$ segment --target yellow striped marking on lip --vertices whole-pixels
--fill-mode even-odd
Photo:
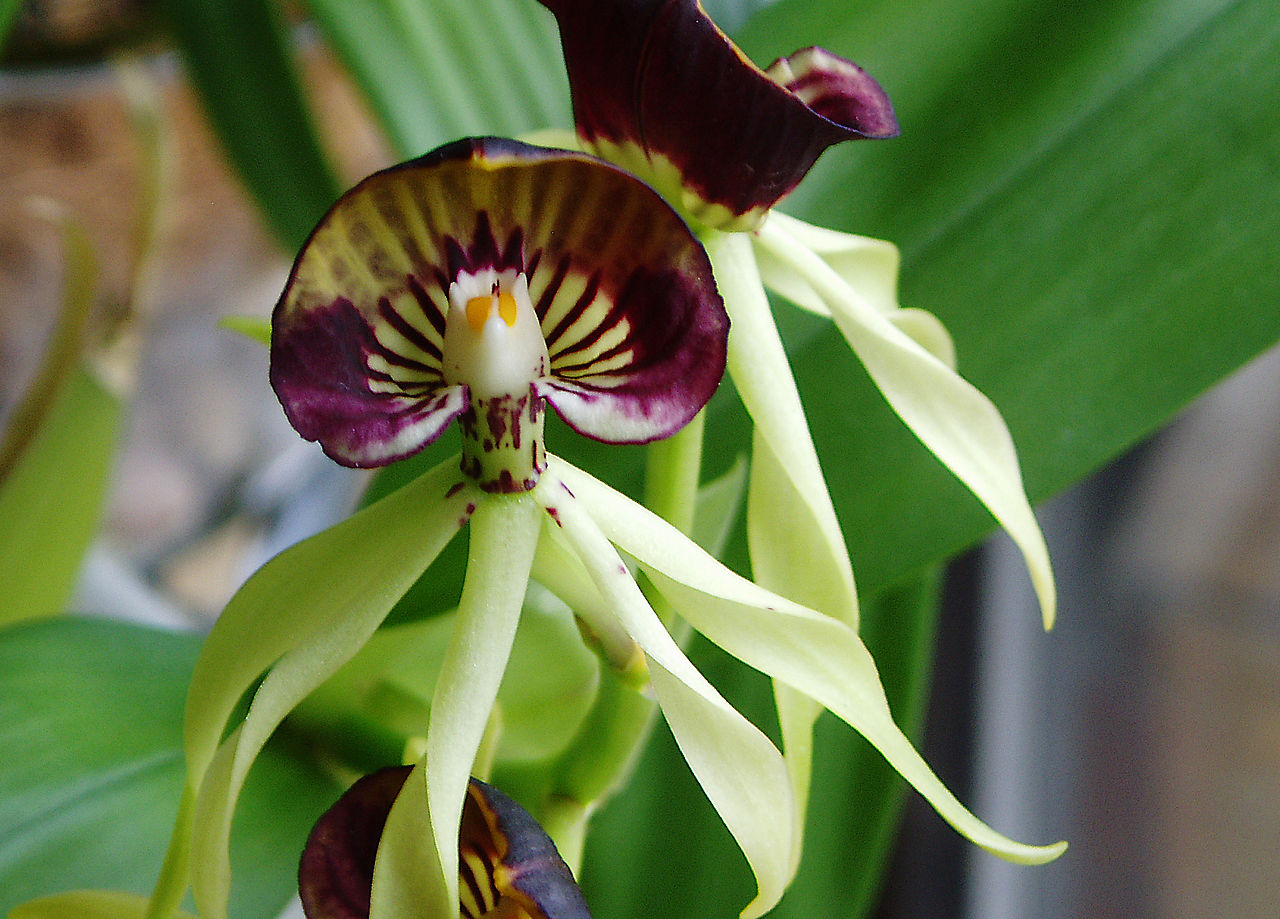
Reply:
[[[467,302],[466,310],[468,322],[476,332],[481,332],[489,317],[490,312],[496,301],[499,315],[508,327],[514,327],[518,316],[518,304],[514,295],[508,292],[503,292],[497,295],[482,296],[470,298]]]

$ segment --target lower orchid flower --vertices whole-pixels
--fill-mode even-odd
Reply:
[[[463,807],[459,842],[461,917],[469,919],[591,919],[590,912],[570,870],[541,826],[516,802],[496,788],[472,778]],[[410,766],[386,768],[357,780],[316,825],[308,839],[299,870],[300,899],[307,919],[369,919],[374,865],[378,845],[392,806],[413,773]]]
[[[225,919],[231,879],[227,843],[235,804],[252,762],[286,715],[364,646],[395,602],[461,527],[470,526],[468,566],[452,637],[436,684],[422,758],[390,809],[372,871],[371,918],[458,915],[458,832],[468,785],[505,668],[531,575],[564,600],[620,666],[641,667],[687,761],[751,864],[759,892],[743,915],[758,916],[776,904],[797,867],[796,806],[786,762],[771,741],[723,699],[687,659],[630,572],[629,558],[688,623],[729,652],[832,711],[862,733],[964,834],[1004,857],[1031,863],[1052,859],[1062,849],[1014,843],[977,820],[939,782],[892,720],[871,658],[850,626],[769,592],[726,569],[670,524],[544,449],[543,420],[547,401],[579,432],[610,443],[640,443],[668,436],[686,424],[711,397],[725,368],[728,324],[706,254],[682,220],[647,185],[593,157],[494,139],[464,140],[370,177],[340,199],[301,250],[274,316],[270,378],[292,424],[336,460],[351,466],[379,465],[417,452],[458,419],[463,451],[407,486],[270,561],[234,597],[206,642],[190,686],[185,730],[188,782],[173,843],[150,916],[170,916],[189,879],[203,919]],[[248,692],[248,713],[233,726],[233,713]]]

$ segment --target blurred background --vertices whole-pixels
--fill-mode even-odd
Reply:
[[[924,736],[927,757],[956,793],[1001,831],[1032,841],[1071,840],[1062,860],[1039,870],[1009,866],[968,846],[913,796],[877,916],[994,919],[1276,917],[1280,900],[1280,351],[1270,351],[1203,396],[1162,433],[1040,509],[1063,596],[1057,629],[1045,636],[1016,551],[1000,538],[951,565],[937,648],[938,664]],[[151,28],[143,3],[28,3],[0,74],[0,415],[12,412],[50,335],[63,287],[63,239],[40,202],[56,200],[84,222],[100,264],[99,312],[107,316],[129,302],[139,334],[133,399],[101,530],[80,585],[76,608],[180,628],[205,628],[243,578],[270,553],[338,518],[353,505],[365,478],[333,466],[289,428],[266,383],[266,350],[217,324],[226,316],[268,316],[289,264],[229,169],[174,53],[160,49],[140,64],[158,95],[171,187],[148,274],[139,287],[130,249],[143,166],[119,67],[95,51]],[[307,84],[342,174],[352,180],[391,161],[392,154],[342,69],[304,24],[299,31]]]

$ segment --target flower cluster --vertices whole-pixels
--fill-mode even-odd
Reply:
[[[565,601],[610,662],[652,692],[690,766],[749,861],[759,889],[743,916],[759,916],[777,903],[797,868],[809,780],[810,735],[815,714],[826,708],[864,735],[945,819],[977,844],[1013,861],[1047,862],[1064,846],[1027,846],[1001,836],[969,813],[937,779],[893,721],[872,658],[858,637],[854,576],[765,289],[833,320],[901,419],[981,498],[1024,550],[1049,623],[1055,603],[1046,549],[1024,494],[1010,437],[994,406],[955,373],[950,337],[934,317],[896,303],[897,251],[889,244],[809,226],[773,210],[828,146],[847,139],[894,137],[899,127],[886,92],[857,65],[814,47],[758,69],[706,17],[696,0],[542,0],[560,22],[580,150],[551,150],[493,137],[463,140],[369,177],[336,202],[300,252],[272,320],[271,382],[293,427],[345,466],[381,466],[416,453],[458,421],[463,450],[401,490],[268,563],[236,595],[207,641],[190,688],[186,732],[188,780],[172,848],[148,916],[172,916],[189,882],[202,918],[223,919],[231,883],[228,844],[232,813],[251,764],[282,719],[364,647],[395,602],[461,527],[470,526],[468,569],[417,765],[371,783],[381,804],[354,863],[355,908],[337,907],[311,848],[302,875],[311,919],[466,915],[580,915],[575,904],[558,913],[493,880],[502,857],[476,855],[477,806],[486,805],[491,837],[510,810],[471,779],[532,579]],[[728,370],[755,424],[747,512],[754,582],[729,571],[672,524],[546,450],[544,418],[548,403],[576,432],[607,443],[636,444],[701,436],[694,420]],[[775,681],[785,755],[702,678],[653,604],[659,599],[701,634]],[[691,507],[696,500],[696,449],[689,483],[676,498]],[[245,693],[253,694],[246,717],[232,721]],[[280,604],[302,590],[309,603]],[[477,857],[490,881],[477,883]]]

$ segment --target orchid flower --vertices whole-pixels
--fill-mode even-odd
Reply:
[[[559,21],[580,147],[622,166],[654,186],[694,225],[709,254],[731,323],[728,370],[755,425],[748,505],[748,542],[755,581],[857,627],[858,611],[852,569],[786,356],[771,314],[765,286],[807,310],[832,319],[889,403],[918,438],[981,500],[1024,552],[1047,627],[1053,623],[1057,601],[1047,548],[1024,491],[1013,442],[996,406],[955,372],[955,352],[945,327],[927,311],[899,308],[896,289],[899,252],[889,243],[811,226],[774,210],[829,146],[850,139],[896,137],[900,127],[887,93],[862,68],[819,47],[806,48],[761,70],[708,19],[698,0],[635,0],[606,4],[577,0],[540,0]],[[813,705],[780,686],[777,699],[784,743],[802,808],[807,796]]]
[[[459,843],[461,907],[463,919],[592,919],[585,899],[551,838],[526,810],[498,789],[472,778],[463,808]],[[410,766],[387,768],[359,779],[315,825],[303,853],[299,873],[300,896],[307,919],[369,919],[374,857],[391,808],[412,771]]]
[[[225,919],[231,879],[228,850],[231,817],[249,769],[271,733],[298,703],[358,653],[396,601],[461,527],[470,526],[468,567],[452,634],[434,691],[422,756],[391,805],[372,871],[371,918],[456,915],[460,905],[458,833],[469,782],[495,702],[531,575],[571,607],[619,668],[646,678],[686,759],[752,866],[759,892],[743,915],[758,916],[776,904],[796,868],[795,801],[785,760],[771,741],[723,699],[690,663],[630,573],[629,558],[684,619],[726,650],[830,710],[866,735],[959,831],[1006,858],[1035,863],[1054,858],[1062,846],[1034,847],[1011,841],[979,822],[938,781],[893,722],[870,656],[847,624],[782,598],[727,570],[670,524],[544,449],[543,418],[548,401],[580,433],[608,442],[635,443],[670,435],[702,409],[724,372],[728,324],[706,254],[682,219],[642,181],[593,157],[489,138],[460,141],[366,179],[338,201],[300,252],[273,318],[270,378],[292,424],[342,464],[370,467],[412,454],[459,420],[462,456],[444,462],[393,494],[270,561],[240,589],[214,627],[196,665],[186,711],[187,784],[170,850],[148,917],[172,916],[189,881],[202,919]],[[232,718],[245,695],[252,699],[242,720]]]

